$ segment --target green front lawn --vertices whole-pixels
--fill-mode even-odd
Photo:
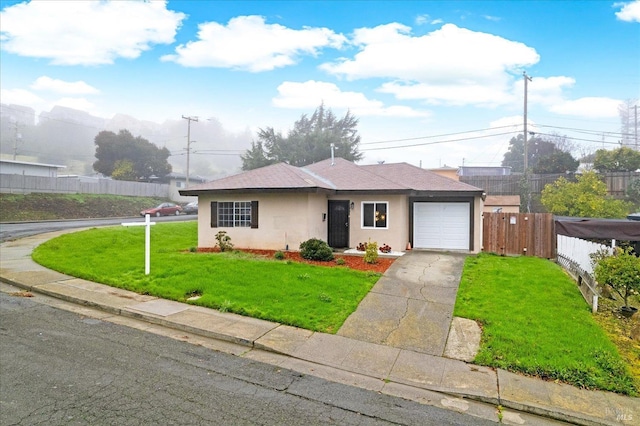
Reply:
[[[631,395],[637,395],[633,379],[613,344],[602,329],[598,326],[575,284],[558,265],[547,260],[531,257],[502,257],[494,255],[481,254],[467,259],[457,298],[454,315],[479,321],[483,329],[481,347],[474,361],[479,364],[569,383],[582,387],[608,390]]]
[[[335,333],[379,278],[379,274],[368,273],[341,267],[330,268],[261,258],[243,253],[198,253],[191,251],[197,243],[197,224],[193,222],[154,225],[151,232],[151,275],[144,276],[144,227],[124,227],[93,229],[61,236],[39,246],[33,253],[34,260],[47,267],[70,275],[140,293],[183,302],[193,295],[202,295],[199,299],[187,302],[199,305],[268,320],[312,330]]]

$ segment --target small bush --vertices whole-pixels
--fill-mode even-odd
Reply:
[[[340,258],[336,259],[335,263],[338,265],[345,265],[346,263],[346,262],[343,258]]]
[[[219,231],[216,235],[215,237],[217,241],[217,246],[219,247],[221,252],[230,251],[233,249],[233,245],[231,242],[231,237],[227,235],[227,231]]]
[[[281,251],[276,251],[274,254],[274,258],[278,260],[284,260],[285,258],[285,254]]]
[[[300,253],[303,258],[308,260],[329,261],[333,260],[334,256],[332,250],[327,243],[319,239],[313,238],[300,244]]]
[[[366,250],[364,256],[364,261],[369,264],[374,264],[377,262],[378,256],[378,249],[377,242],[369,242],[367,245]]]

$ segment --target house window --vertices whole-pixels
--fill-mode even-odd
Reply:
[[[388,202],[362,202],[362,228],[382,228],[386,229],[388,226]]]
[[[241,201],[237,202],[211,202],[211,227],[245,227],[258,228],[258,201]]]

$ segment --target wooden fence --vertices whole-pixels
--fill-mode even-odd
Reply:
[[[483,251],[504,255],[524,255],[552,259],[556,257],[556,244],[554,232],[554,222],[553,215],[546,213],[483,213]]]
[[[482,189],[489,195],[521,195],[523,175],[519,174],[518,175],[496,176],[460,176],[460,181]],[[636,178],[640,178],[640,172],[613,172],[603,174],[603,179],[607,186],[608,193],[614,197],[621,198],[625,196],[626,190],[631,180]],[[566,175],[562,174],[548,174],[542,175],[532,174],[529,178],[529,183],[530,189],[533,194],[540,194],[546,185],[555,182],[558,178],[562,176],[571,181],[576,180],[573,174]]]

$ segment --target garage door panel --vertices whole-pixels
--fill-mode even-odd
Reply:
[[[469,224],[470,218],[470,203],[416,202],[414,206],[414,248],[441,249],[457,249],[468,250],[469,246],[470,228]]]

